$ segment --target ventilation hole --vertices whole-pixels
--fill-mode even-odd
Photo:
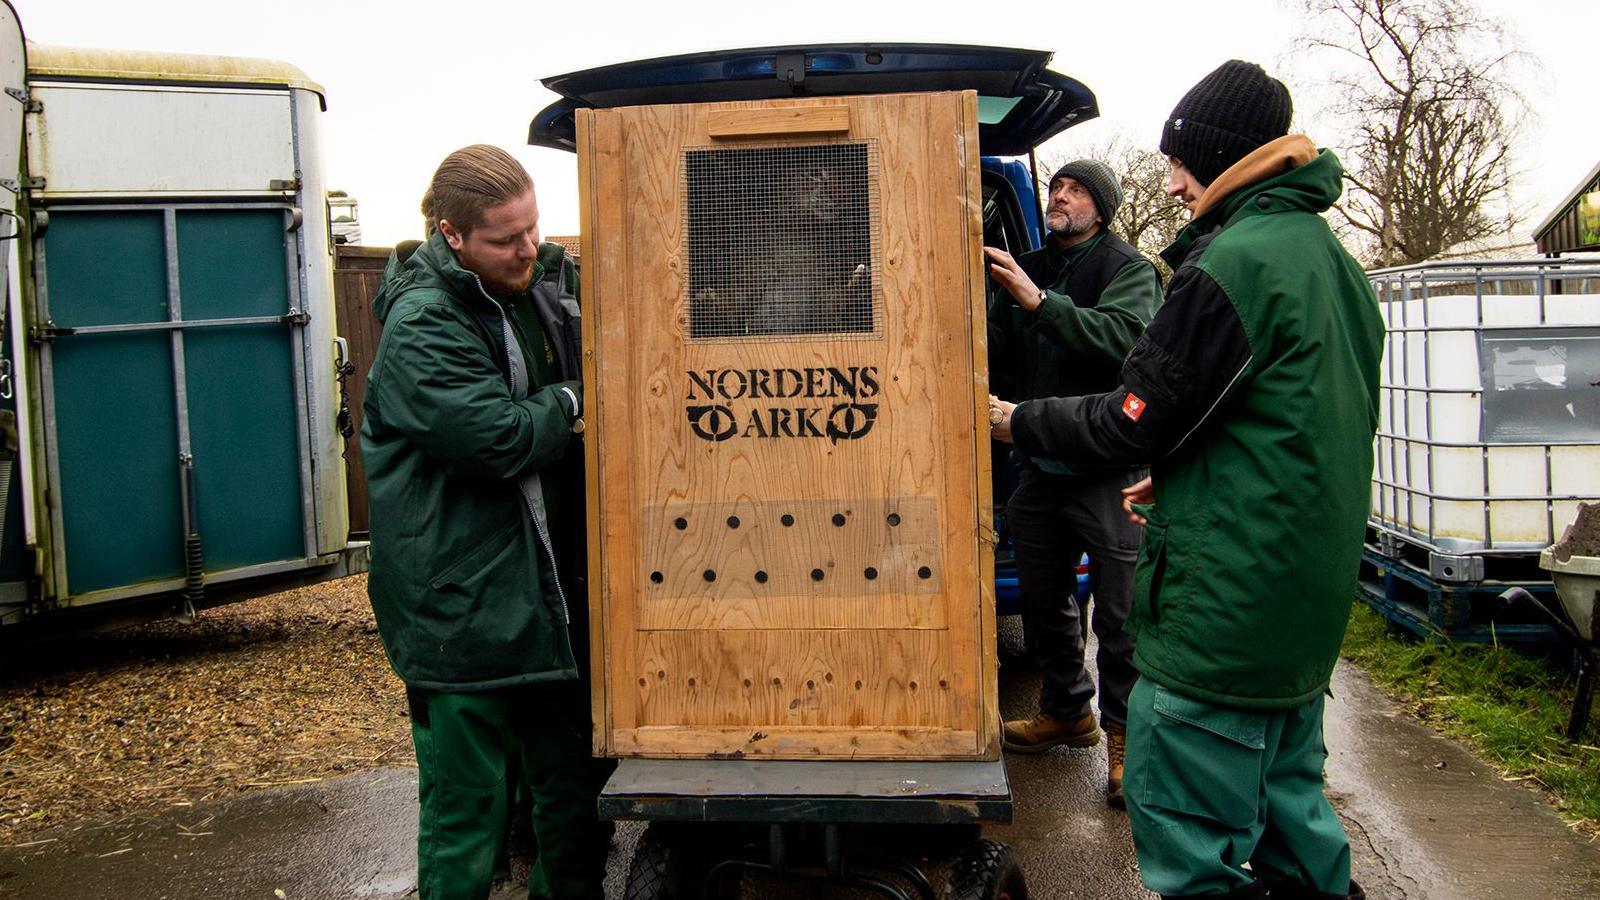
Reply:
[[[659,571],[652,571],[649,577],[651,582],[657,584],[663,583],[664,579],[663,573]]]
[[[931,578],[932,572],[931,568],[922,565],[917,571],[918,578],[925,580]]]
[[[821,582],[825,576],[825,574],[822,569],[818,568],[811,571],[811,577],[813,581]]]
[[[867,580],[875,580],[878,576],[878,570],[874,567],[867,567],[864,571],[864,575]]]
[[[795,520],[793,515],[789,514],[785,514],[781,516],[780,521],[783,526],[788,527],[793,526]]]
[[[842,527],[846,522],[846,518],[843,514],[837,513],[832,516],[832,523],[837,527]]]
[[[703,572],[703,577],[706,582],[714,582],[717,576],[715,571],[711,569],[708,569]]]
[[[757,570],[754,577],[757,582],[763,584],[767,583],[769,577],[767,572],[764,570]]]
[[[682,517],[679,517],[674,520],[674,526],[676,529],[681,531],[686,529],[688,524],[686,519]]]
[[[736,516],[729,516],[727,519],[727,524],[730,529],[735,529],[739,528],[741,523],[739,518]]]
[[[897,513],[890,513],[887,517],[887,522],[891,527],[895,527],[901,524],[901,516]]]

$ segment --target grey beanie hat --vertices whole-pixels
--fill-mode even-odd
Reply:
[[[1051,178],[1048,188],[1053,188],[1056,181],[1064,177],[1074,179],[1089,192],[1105,226],[1109,228],[1114,215],[1124,201],[1124,192],[1117,177],[1107,165],[1097,160],[1089,159],[1079,159],[1067,163],[1059,168]]]

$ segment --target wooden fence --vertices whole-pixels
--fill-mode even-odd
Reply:
[[[334,286],[338,323],[338,334],[347,340],[354,371],[346,381],[347,395],[355,432],[346,442],[345,454],[348,486],[350,527],[352,537],[364,537],[369,529],[368,504],[365,472],[360,452],[359,435],[367,375],[375,355],[380,333],[380,325],[371,311],[371,300],[381,284],[384,267],[392,248],[342,245],[337,248],[334,276]]]

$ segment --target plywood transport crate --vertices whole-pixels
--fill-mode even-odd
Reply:
[[[620,108],[578,113],[583,245],[596,752],[607,755],[660,757],[994,759],[998,752],[988,448],[976,95],[955,92]]]

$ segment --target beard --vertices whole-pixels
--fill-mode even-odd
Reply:
[[[531,284],[533,273],[533,266],[530,262],[525,270],[514,274],[504,273],[497,273],[489,276],[479,275],[480,279],[488,291],[498,298],[504,299],[516,296],[525,291]]]
[[[1050,236],[1062,238],[1073,238],[1089,233],[1097,226],[1096,213],[1092,210],[1080,216],[1074,216],[1068,211],[1051,212],[1046,217],[1046,230]]]

